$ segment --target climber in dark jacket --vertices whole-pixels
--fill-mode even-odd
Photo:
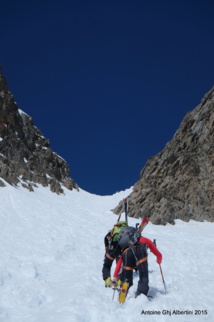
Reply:
[[[111,269],[113,262],[116,258],[116,261],[121,254],[121,250],[118,244],[117,238],[119,234],[119,232],[115,233],[114,229],[115,229],[116,226],[118,232],[122,227],[123,227],[127,226],[126,222],[118,222],[111,231],[110,230],[106,236],[105,235],[104,241],[106,253],[105,254],[102,272],[103,278],[106,287],[110,287],[111,285]]]

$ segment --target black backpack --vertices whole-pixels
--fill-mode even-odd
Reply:
[[[123,250],[125,249],[131,245],[131,246],[135,245],[138,241],[138,240],[141,236],[141,234],[140,230],[133,227],[125,227],[120,230],[118,240],[118,245],[120,246],[121,250]]]

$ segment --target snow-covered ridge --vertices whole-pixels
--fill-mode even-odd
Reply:
[[[27,115],[25,116],[31,117],[29,115],[22,110],[20,109],[18,109],[19,114],[22,116],[23,115]]]

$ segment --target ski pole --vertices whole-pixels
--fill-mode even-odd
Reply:
[[[167,293],[166,288],[166,286],[163,274],[161,266],[161,264],[159,264],[161,274],[164,286],[165,289],[165,293]],[[153,242],[156,247],[156,240],[155,238]]]
[[[114,288],[112,300],[114,300],[115,290]]]
[[[161,266],[161,264],[159,264],[161,274],[164,286],[165,290],[165,294],[166,292],[166,287],[164,278]]]

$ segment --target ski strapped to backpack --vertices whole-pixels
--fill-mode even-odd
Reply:
[[[128,225],[128,198],[124,198],[126,199],[123,199],[123,203],[122,208],[119,214],[117,222],[118,221],[119,223],[122,214],[124,210],[125,214],[125,220]]]
[[[128,225],[128,199],[127,197],[124,201],[125,216],[125,220],[127,223]]]

